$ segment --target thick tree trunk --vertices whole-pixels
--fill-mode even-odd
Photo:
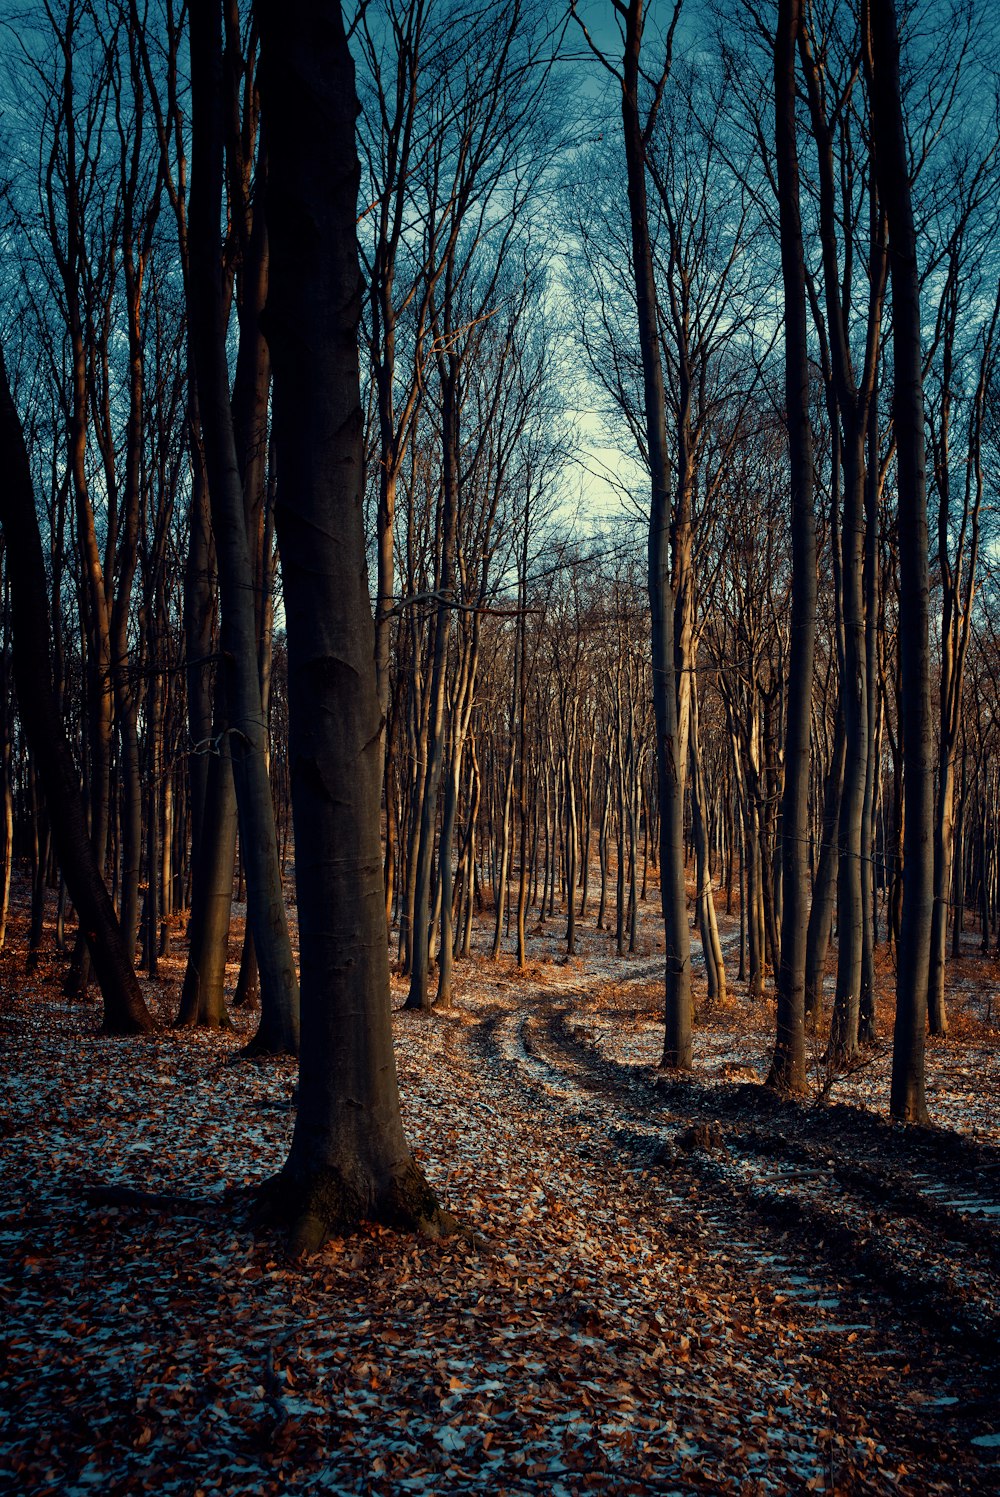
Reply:
[[[453,1228],[410,1155],[401,1123],[391,1034],[387,938],[380,838],[382,745],[363,525],[362,421],[357,345],[361,287],[355,229],[359,169],[353,134],[357,107],[352,64],[339,6],[316,6],[308,0],[265,0],[259,11],[262,38],[261,85],[271,144],[268,204],[273,259],[265,326],[274,368],[274,429],[279,481],[276,515],[283,570],[288,646],[290,742],[303,1000],[299,1106],[290,1154],[274,1189],[275,1200],[293,1222],[293,1243],[300,1251],[316,1248],[329,1233],[368,1217],[438,1235]]]

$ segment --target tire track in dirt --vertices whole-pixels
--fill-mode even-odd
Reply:
[[[855,1237],[823,1242],[819,1233],[836,1227],[806,1210],[793,1197],[786,1214],[763,1187],[755,1191],[735,1180],[729,1154],[686,1152],[669,1146],[668,1133],[691,1119],[682,1114],[658,1115],[656,1093],[633,1077],[624,1092],[618,1079],[603,1072],[599,1059],[557,1041],[570,1016],[564,990],[551,1008],[551,993],[543,987],[523,993],[524,1004],[515,1010],[498,1006],[464,1037],[470,1062],[501,1074],[546,1115],[546,1125],[576,1134],[583,1167],[624,1173],[636,1204],[648,1221],[656,1222],[673,1251],[690,1249],[704,1266],[707,1241],[731,1281],[788,1304],[816,1361],[827,1369],[831,1387],[849,1365],[852,1394],[867,1411],[874,1436],[935,1465],[953,1460],[969,1465],[969,1441],[981,1431],[984,1419],[996,1420],[996,1399],[983,1397],[984,1372],[978,1358],[996,1351],[990,1332],[977,1323],[954,1325],[937,1297],[926,1305],[896,1270],[866,1279],[852,1260]],[[922,1405],[924,1416],[914,1419],[913,1401]],[[986,1485],[994,1473],[984,1465]]]
[[[631,1095],[642,1110],[665,1105],[686,1123],[708,1122],[727,1129],[727,1142],[744,1153],[781,1165],[804,1176],[823,1175],[845,1196],[855,1196],[923,1224],[930,1232],[962,1245],[995,1270],[1000,1266],[1000,1239],[993,1223],[1000,1214],[1000,1164],[987,1147],[939,1130],[913,1130],[890,1126],[850,1107],[808,1108],[783,1102],[758,1084],[705,1086],[696,1080],[671,1081],[664,1075],[649,1075],[604,1055],[579,1026],[564,1006],[550,1013],[547,1022],[552,1042],[577,1064],[582,1083],[605,1087],[611,1096]],[[846,1131],[859,1133],[858,1146],[878,1156],[879,1164],[836,1155],[844,1148]],[[793,1136],[786,1130],[807,1127],[812,1137]]]
[[[873,1282],[889,1295],[903,1316],[993,1361],[1000,1341],[996,1239],[984,1222],[941,1203],[915,1185],[912,1177],[896,1182],[889,1171],[831,1157],[829,1138],[825,1147],[790,1137],[775,1121],[746,1123],[746,1111],[774,1111],[777,1119],[801,1124],[811,1116],[769,1097],[760,1087],[730,1088],[737,1105],[712,1108],[697,1087],[685,1082],[651,1085],[631,1068],[606,1058],[581,1037],[567,1007],[559,1006],[527,1022],[528,1044],[573,1085],[603,1098],[619,1114],[618,1142],[643,1150],[643,1133],[635,1134],[636,1124],[667,1130],[660,1153],[661,1166],[692,1180],[726,1218],[734,1193],[759,1223],[783,1233],[783,1249],[800,1259],[795,1273],[805,1273],[817,1249],[831,1266],[855,1281],[858,1292]],[[670,1138],[700,1137],[711,1151],[695,1147],[688,1153],[671,1146]],[[949,1259],[939,1250],[942,1236],[956,1245]]]

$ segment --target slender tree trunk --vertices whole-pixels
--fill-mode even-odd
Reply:
[[[776,143],[785,335],[785,388],[791,485],[792,583],[781,861],[783,897],[780,954],[777,975],[777,1034],[768,1082],[777,1090],[794,1095],[805,1092],[805,995],[809,900],[808,863],[810,732],[817,593],[812,438],[809,410],[809,362],[806,323],[806,297],[795,120],[795,59],[801,16],[801,0],[779,0],[775,55]]]
[[[14,857],[14,811],[12,745],[13,732],[12,687],[10,664],[10,585],[9,568],[5,557],[3,584],[3,638],[0,659],[0,775],[2,779],[2,808],[0,812],[0,843],[3,847],[0,862],[0,951],[4,949],[9,911],[11,879]]]
[[[13,665],[22,723],[43,783],[57,854],[86,936],[104,1001],[104,1030],[116,1034],[147,1032],[156,1027],[144,1001],[88,833],[76,766],[60,720],[53,693],[46,580],[26,448],[0,351],[0,465],[6,477],[0,487],[0,523],[4,528],[11,582]]]
[[[233,875],[237,834],[237,812],[228,733],[218,732],[219,751],[211,757],[202,819],[201,856],[194,869],[188,957],[177,1024],[182,1027],[232,1028],[224,997],[232,903]]]
[[[450,1008],[452,1004],[452,983],[454,959],[453,900],[453,882],[452,861],[462,756],[462,740],[459,709],[454,713],[452,759],[446,776],[440,847],[440,936],[438,962],[438,983],[435,1001],[437,1007]]]
[[[958,815],[954,836],[954,865],[953,892],[954,906],[951,951],[952,958],[957,959],[961,954],[961,939],[964,927],[966,888],[966,871],[965,867],[966,847],[965,831],[966,827],[968,785],[967,774],[967,751],[963,736],[961,784]]]
[[[898,959],[891,1098],[891,1116],[904,1121],[925,1122],[925,1039],[931,922],[933,907],[933,796],[930,686],[928,546],[919,270],[910,188],[910,168],[901,99],[899,41],[894,0],[881,0],[871,7],[872,85],[878,182],[888,222],[894,362],[893,412],[897,446],[899,571],[900,577],[899,629],[902,682],[902,742],[905,816],[902,916]]]
[[[430,973],[431,879],[438,798],[444,755],[446,683],[454,574],[454,560],[458,515],[458,367],[456,355],[449,354],[442,390],[443,471],[443,502],[440,589],[442,600],[436,613],[428,733],[427,769],[420,809],[418,856],[416,861],[411,953],[410,987],[405,1005],[407,1009],[431,1009]]]
[[[173,911],[174,780],[172,769],[166,768],[163,777],[163,820],[160,879],[161,902],[160,913],[160,926],[158,940],[158,954],[162,957],[170,954],[170,921]]]
[[[846,737],[842,707],[838,702],[832,756],[824,787],[824,800],[819,858],[814,882],[807,937],[805,1003],[807,1017],[814,1025],[822,1007],[828,953],[836,903],[837,845],[836,834],[843,783],[846,749]]]
[[[251,928],[247,921],[242,946],[239,973],[233,999],[233,1008],[241,1007],[256,1008],[259,1002],[259,976]]]
[[[692,826],[695,845],[697,876],[697,910],[708,984],[708,999],[724,1004],[728,996],[724,961],[715,908],[712,876],[709,858],[709,839],[705,813],[707,802],[700,738],[700,706],[697,681],[692,682],[690,732]]]
[[[213,734],[213,669],[209,658],[213,650],[216,606],[214,549],[212,545],[204,455],[196,409],[192,356],[189,360],[189,382],[191,386],[189,421],[190,444],[192,455],[192,485],[190,507],[190,530],[184,587],[184,629],[187,666],[187,694],[190,749],[188,761],[191,809],[191,858],[196,869],[200,860],[202,829],[209,772],[208,750]]]
[[[866,697],[868,706],[866,768],[862,815],[861,858],[863,934],[862,943],[862,970],[859,1003],[859,1040],[863,1045],[875,1042],[875,977],[874,952],[876,937],[874,820],[878,755],[881,739],[878,706],[878,649],[879,645],[878,560],[879,452],[877,397],[874,392],[869,411],[868,452],[865,492],[865,553],[864,562]]]
[[[147,736],[147,769],[149,784],[147,825],[147,885],[144,933],[146,969],[150,978],[158,977],[158,939],[159,910],[161,893],[159,882],[162,865],[160,853],[162,769],[162,700],[160,680],[154,675],[149,682],[147,706],[148,723]]]
[[[845,775],[840,810],[837,916],[838,958],[834,1013],[830,1041],[833,1054],[839,1061],[850,1062],[857,1055],[863,946],[862,861],[862,830],[868,747],[868,712],[864,622],[863,568],[864,511],[863,506],[864,464],[861,441],[845,440],[844,513],[842,531],[845,658],[845,678],[841,685],[845,716],[846,744]]]
[[[35,766],[36,772],[32,773],[32,842],[31,903],[27,957],[25,970],[29,974],[37,969],[44,929],[44,915],[46,884],[46,873],[50,847],[50,830],[48,813],[39,790],[40,774]]]
[[[248,914],[254,934],[262,990],[261,1023],[250,1049],[253,1053],[294,1053],[298,1046],[298,988],[283,898],[267,761],[267,737],[260,690],[257,631],[243,489],[237,459],[226,357],[226,331],[219,230],[223,170],[222,53],[217,23],[207,5],[191,12],[191,47],[193,120],[192,183],[190,220],[191,318],[212,517],[222,596],[222,647],[231,752],[240,824],[242,856],[247,875]]]
[[[670,464],[666,441],[666,407],[657,323],[656,296],[645,179],[645,150],[638,103],[641,46],[644,20],[643,0],[629,0],[626,16],[621,103],[626,160],[639,341],[642,361],[645,417],[651,480],[651,493],[647,561],[652,634],[651,649],[660,813],[660,883],[666,947],[664,1067],[685,1069],[691,1067],[693,1009],[690,972],[690,936],[686,911],[682,778],[683,768],[678,759],[677,698],[673,630],[674,599],[670,582]]]

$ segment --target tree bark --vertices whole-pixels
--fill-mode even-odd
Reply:
[[[295,1053],[299,1042],[299,994],[284,905],[267,762],[267,736],[261,698],[252,569],[235,439],[226,355],[225,299],[219,229],[223,172],[222,57],[219,15],[207,4],[193,8],[191,19],[192,102],[192,170],[189,291],[199,399],[222,602],[222,670],[225,674],[230,744],[240,824],[242,855],[247,875],[247,901],[261,978],[261,1022],[250,1053]]]
[[[302,1252],[317,1247],[327,1235],[366,1217],[439,1235],[454,1228],[410,1156],[401,1122],[391,1034],[387,938],[380,838],[382,739],[364,539],[362,421],[357,343],[361,290],[355,226],[359,171],[353,132],[357,108],[353,67],[339,6],[318,6],[307,0],[265,0],[261,5],[261,87],[270,140],[268,204],[272,257],[265,325],[274,370],[274,437],[278,458],[277,530],[282,559],[288,646],[290,747],[302,979],[302,1037],[299,1106],[289,1157],[272,1191],[280,1210],[293,1222],[293,1245]]]
[[[894,363],[893,409],[897,447],[899,572],[900,576],[899,628],[902,689],[902,749],[904,772],[903,904],[898,959],[890,1109],[894,1119],[925,1122],[925,1037],[933,889],[933,794],[930,683],[928,547],[919,271],[899,73],[900,48],[894,0],[880,0],[870,8],[872,66],[871,76],[878,183],[888,221]]]
[[[89,947],[104,1002],[104,1031],[116,1034],[149,1033],[156,1026],[146,1006],[88,834],[77,769],[57,711],[53,694],[46,579],[27,452],[0,350],[0,500],[0,519],[5,535],[10,575],[14,672],[22,723],[43,783],[56,850]]]
[[[775,55],[776,150],[785,323],[785,391],[791,492],[792,584],[784,786],[782,809],[782,921],[777,983],[777,1033],[768,1083],[778,1091],[796,1095],[805,1092],[805,993],[809,898],[807,849],[808,845],[811,707],[817,595],[812,436],[809,408],[809,367],[806,322],[806,296],[795,123],[795,61],[802,0],[779,0]]]
[[[621,106],[625,147],[638,328],[643,374],[644,405],[651,483],[647,560],[651,623],[651,648],[660,814],[660,883],[666,947],[664,1067],[689,1068],[692,1062],[692,1002],[690,968],[690,934],[687,920],[684,863],[682,766],[679,761],[678,718],[673,630],[674,600],[670,581],[671,475],[666,440],[666,410],[659,342],[656,296],[645,178],[645,143],[639,116],[638,96],[644,12],[643,0],[629,0],[626,14]]]

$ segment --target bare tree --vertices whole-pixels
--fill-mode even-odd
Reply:
[[[665,56],[644,124],[640,112],[641,57],[645,19],[644,0],[613,0],[623,42],[621,71],[590,43],[603,65],[612,72],[619,86],[626,163],[633,274],[642,369],[645,436],[651,482],[647,560],[660,818],[660,882],[666,946],[664,1067],[688,1068],[691,1064],[693,1012],[684,868],[683,804],[683,763],[680,754],[674,635],[674,597],[670,579],[672,502],[672,477],[667,438],[667,417],[658,325],[657,300],[646,185],[646,153],[672,60],[673,39],[680,16],[682,0],[675,5],[665,44]]]
[[[23,723],[44,783],[57,853],[79,915],[103,995],[105,1032],[120,1034],[148,1032],[156,1027],[140,992],[133,965],[99,867],[88,832],[75,762],[62,726],[53,695],[46,579],[27,452],[0,350],[0,453],[6,478],[0,486],[0,520],[5,536],[13,618],[13,667]]]
[[[204,435],[213,530],[218,555],[222,596],[222,650],[229,724],[228,731],[240,820],[242,853],[247,875],[248,909],[261,976],[262,998],[261,1024],[250,1048],[257,1053],[295,1052],[298,1045],[298,985],[285,912],[267,762],[266,726],[261,697],[252,562],[249,548],[242,481],[238,461],[226,355],[226,301],[219,230],[222,197],[224,137],[221,28],[212,4],[196,7],[191,16],[193,131],[189,290],[200,412]]]
[[[900,591],[900,652],[902,683],[902,743],[905,817],[902,924],[898,956],[891,1098],[892,1116],[905,1121],[926,1121],[924,1062],[931,924],[933,907],[933,792],[930,687],[928,545],[919,266],[910,186],[911,174],[900,87],[900,47],[894,0],[879,0],[870,10],[870,75],[878,181],[889,229],[894,367],[893,412],[897,452]]]
[[[775,55],[776,150],[785,323],[785,395],[791,486],[792,569],[792,608],[789,662],[782,838],[783,899],[780,961],[777,976],[778,1013],[776,1045],[768,1080],[776,1089],[794,1094],[805,1090],[805,978],[809,896],[807,848],[812,680],[816,616],[816,553],[807,335],[805,271],[800,210],[795,113],[795,57],[801,21],[801,0],[779,0]]]
[[[361,287],[355,224],[358,183],[354,71],[339,7],[318,7],[306,0],[265,0],[259,11],[262,40],[262,94],[271,145],[267,204],[273,254],[265,325],[274,368],[274,418],[279,490],[277,512],[287,619],[292,782],[302,974],[303,1035],[298,1113],[289,1158],[273,1189],[300,1251],[317,1248],[327,1234],[367,1217],[441,1236],[453,1227],[411,1157],[402,1130],[391,1038],[386,920],[379,829],[382,771],[382,744],[363,527],[362,424],[357,344]]]

